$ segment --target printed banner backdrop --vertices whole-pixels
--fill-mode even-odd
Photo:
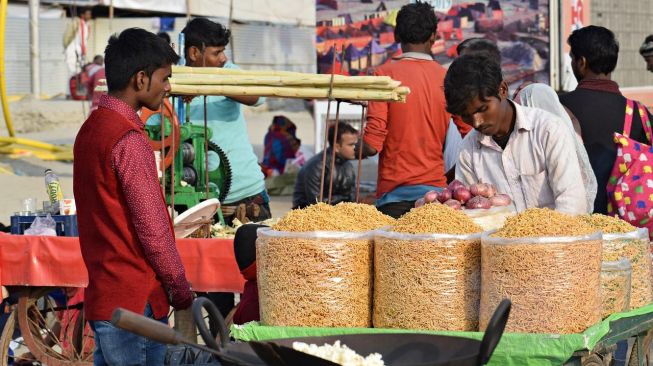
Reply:
[[[502,68],[505,78],[513,89],[525,80],[550,84],[549,65],[550,56],[549,15],[549,0],[486,0],[475,2],[460,0],[430,0],[439,19],[437,32],[439,38],[431,50],[435,59],[446,67],[457,57],[456,47],[464,38],[483,37],[497,42],[502,54]],[[411,0],[316,0],[316,41],[318,72],[329,74],[334,66],[336,73],[351,75],[371,74],[374,68],[390,60],[401,52],[400,46],[394,42],[394,26],[398,10]]]

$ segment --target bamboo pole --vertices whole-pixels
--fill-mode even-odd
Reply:
[[[311,99],[324,99],[329,98],[329,88],[287,87],[257,86],[211,85],[193,85],[171,84],[171,94],[178,95],[213,95],[236,96],[266,96],[290,98]],[[395,101],[404,102],[409,91],[408,87],[400,87],[391,91],[368,89],[333,88],[331,97],[335,99],[356,100],[366,100]]]

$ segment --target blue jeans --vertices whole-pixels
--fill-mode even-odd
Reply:
[[[95,348],[94,357],[94,366],[123,366],[132,365],[137,366],[158,366],[163,365],[166,352],[166,345],[156,342],[119,328],[115,327],[108,321],[90,321],[90,325],[94,333]],[[143,312],[146,317],[153,318],[153,313],[149,303]],[[167,325],[167,317],[159,320]]]

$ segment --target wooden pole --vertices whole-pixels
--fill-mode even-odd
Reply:
[[[321,170],[320,190],[319,195],[319,202],[322,202],[324,197],[324,183],[327,151],[328,137],[329,121],[333,87],[333,82],[335,71],[335,65],[337,48],[333,46],[332,68],[331,71],[331,81],[328,92],[327,104],[327,112],[325,122],[322,157]]]
[[[231,55],[231,59],[232,63],[236,63],[235,58],[234,48],[233,31],[233,21],[234,1],[230,0],[229,18],[228,20],[229,30],[231,31],[230,36],[231,39],[229,44],[230,46]]]
[[[40,66],[39,43],[39,0],[28,0],[29,5],[30,45],[31,77],[31,92],[34,97],[39,97],[41,93],[40,88]]]
[[[114,11],[114,7],[113,0],[110,0],[109,13],[109,33],[112,34],[113,34],[113,25]]]

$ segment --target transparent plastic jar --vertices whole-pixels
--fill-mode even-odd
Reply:
[[[601,287],[602,309],[602,319],[614,313],[622,312],[630,310],[631,284],[632,269],[630,261],[626,257],[616,261],[602,262],[601,273]]]

